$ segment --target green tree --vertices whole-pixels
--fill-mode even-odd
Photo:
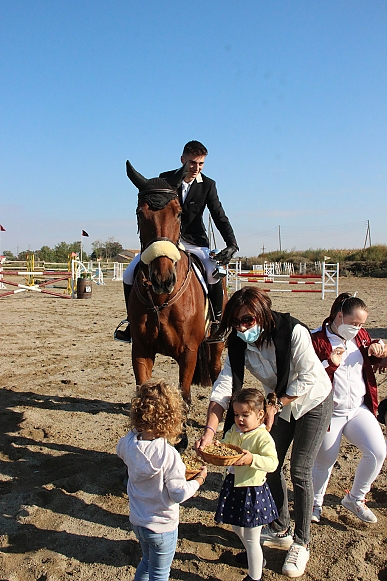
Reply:
[[[20,251],[17,258],[20,261],[25,261],[27,257],[27,254],[29,254],[32,252],[28,250],[29,251],[23,250],[25,251]]]
[[[123,248],[120,242],[116,241],[111,237],[105,242],[97,240],[92,243],[92,247],[93,251],[91,255],[91,259],[95,260],[101,258],[107,260],[111,259],[124,249]]]
[[[61,242],[54,247],[55,257],[55,262],[59,262],[63,263],[68,261],[68,257],[70,253],[75,252],[80,254],[81,245],[81,241],[76,241],[71,243]],[[88,255],[83,251],[83,259],[88,259]]]
[[[106,259],[108,260],[112,258],[122,251],[123,249],[122,245],[118,241],[114,241],[114,238],[109,238],[107,242],[105,243],[106,255]]]
[[[54,262],[55,260],[55,251],[45,244],[44,246],[42,246],[40,250],[36,252],[35,256],[38,256],[40,261],[50,262]]]
[[[17,260],[17,258],[12,252],[8,250],[4,250],[2,254],[2,255],[6,257],[7,259],[12,261]]]
[[[91,259],[95,260],[99,258],[104,258],[105,256],[104,243],[100,240],[96,240],[91,244],[92,248]]]

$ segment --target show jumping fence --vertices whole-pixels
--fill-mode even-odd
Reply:
[[[242,271],[240,261],[236,261],[229,264],[227,270],[227,288],[232,292],[240,289],[242,284],[251,283],[259,284],[261,289],[268,292],[319,293],[324,301],[326,293],[335,293],[337,298],[339,291],[339,263],[321,263],[321,274],[294,274],[294,270],[290,266],[291,263],[283,263],[283,266],[278,267],[278,263],[264,263],[264,265],[255,265],[254,270],[250,271]],[[320,285],[321,288],[312,289],[300,288],[265,288],[265,285]]]
[[[76,256],[70,255],[69,257],[67,270],[53,269],[48,269],[44,268],[40,270],[35,269],[35,259],[33,253],[27,256],[25,269],[21,270],[12,270],[5,267],[5,261],[4,257],[0,257],[0,290],[5,291],[0,293],[0,298],[28,291],[41,293],[61,298],[70,299],[75,298],[77,287],[77,280],[82,277],[89,278],[97,284],[104,284],[102,271],[99,262],[95,272],[91,264],[87,266],[80,262]],[[67,281],[66,286],[62,293],[50,290],[46,287],[53,287],[62,281]],[[20,277],[25,277],[25,284],[13,280],[8,280],[9,277],[13,278]],[[3,278],[5,274],[7,276],[7,280]],[[8,286],[17,288],[9,289]]]
[[[123,279],[123,270],[124,265],[123,263],[115,262],[113,264],[113,275],[112,280],[115,281],[122,281]]]

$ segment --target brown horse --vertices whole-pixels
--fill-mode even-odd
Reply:
[[[180,225],[181,209],[177,189],[188,170],[184,167],[174,174],[173,184],[159,178],[146,179],[133,168],[127,160],[127,176],[138,189],[137,221],[141,245],[141,259],[128,304],[128,319],[130,323],[133,343],[132,348],[132,364],[138,385],[151,378],[156,352],[171,357],[179,364],[179,382],[184,400],[189,404],[191,400],[190,390],[195,371],[195,382],[204,385],[211,385],[211,381],[215,381],[221,369],[220,357],[223,349],[223,343],[205,344],[207,300],[202,286],[193,269],[191,256],[185,252],[180,243]]]

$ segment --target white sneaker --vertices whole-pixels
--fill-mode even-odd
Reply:
[[[311,518],[311,522],[315,523],[319,523],[321,519],[322,507],[315,505],[314,504]]]
[[[367,507],[365,503],[365,499],[361,500],[352,499],[348,492],[341,502],[342,506],[348,509],[360,519],[365,522],[372,523],[377,523],[377,518],[371,510]]]
[[[290,548],[287,554],[284,564],[282,568],[282,574],[286,575],[293,578],[298,577],[304,574],[306,566],[310,556],[309,549],[299,544],[293,543]]]
[[[292,531],[290,526],[285,532],[277,532],[272,529],[270,525],[266,525],[262,528],[260,540],[262,545],[267,547],[285,549],[287,550],[292,545],[293,541]]]

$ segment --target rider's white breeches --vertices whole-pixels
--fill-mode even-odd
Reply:
[[[204,266],[206,271],[207,280],[209,284],[213,284],[217,283],[220,279],[216,279],[211,275],[217,267],[216,263],[209,255],[209,248],[205,247],[199,247],[191,244],[183,240],[180,241],[184,246],[186,250],[194,254],[200,259]],[[141,259],[141,255],[139,253],[131,262],[125,270],[123,274],[123,282],[128,285],[133,285],[134,279],[134,273],[136,266]]]

